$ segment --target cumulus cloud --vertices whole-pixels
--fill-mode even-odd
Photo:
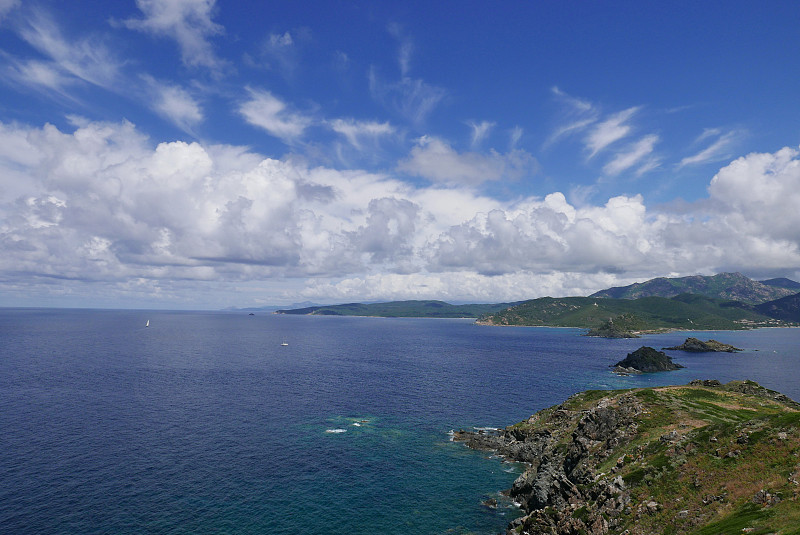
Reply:
[[[728,164],[709,182],[709,198],[678,213],[648,208],[641,196],[617,196],[600,205],[573,206],[562,193],[505,201],[479,196],[467,188],[412,185],[387,175],[307,166],[297,162],[264,158],[243,148],[176,141],[154,145],[130,123],[98,123],[74,118],[74,131],[0,123],[0,286],[5,294],[112,292],[116,296],[146,295],[166,302],[197,298],[199,288],[269,287],[274,297],[276,280],[309,299],[349,300],[424,297],[466,300],[494,300],[582,293],[656,274],[710,273],[723,268],[752,273],[762,270],[791,274],[800,263],[800,151],[787,148],[771,154],[750,154]]]
[[[459,153],[443,140],[433,137],[423,136],[412,149],[409,157],[398,163],[398,170],[426,178],[436,183],[474,185],[503,178],[518,178],[527,172],[534,170],[536,165],[535,159],[525,151],[513,150],[505,155],[492,151],[486,155],[474,152]]]
[[[301,136],[307,127],[311,125],[312,119],[299,113],[289,111],[288,106],[268,91],[247,88],[249,99],[240,105],[239,112],[245,119],[249,123],[265,130],[270,134],[283,140],[289,142]]]
[[[195,67],[206,67],[216,70],[223,66],[223,62],[215,55],[209,39],[224,32],[223,27],[212,20],[216,0],[136,0],[137,6],[144,15],[142,19],[132,18],[123,22],[128,28],[174,39],[178,44],[181,50],[182,59],[185,65]]]

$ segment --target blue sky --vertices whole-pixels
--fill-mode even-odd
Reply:
[[[653,277],[739,271],[756,278],[800,275],[800,172],[797,149],[800,142],[800,6],[792,2],[639,2],[437,2],[317,2],[230,2],[206,0],[152,0],[63,2],[0,0],[0,244],[0,305],[191,308],[418,298],[458,301],[489,301],[578,294]]]

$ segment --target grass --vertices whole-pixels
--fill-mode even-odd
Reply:
[[[692,535],[739,535],[743,533],[743,529],[754,527],[770,517],[773,511],[756,504],[749,503],[740,507],[721,520],[707,525],[693,532]],[[754,535],[773,533],[773,530],[769,527],[761,527],[747,533]]]

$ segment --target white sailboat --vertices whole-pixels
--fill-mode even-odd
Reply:
[[[146,321],[146,325],[144,326],[149,327],[150,324],[149,319]]]
[[[281,346],[287,346],[289,345],[287,341],[283,341],[281,344]]]

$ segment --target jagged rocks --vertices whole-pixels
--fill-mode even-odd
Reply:
[[[520,426],[515,426],[490,434],[483,432],[458,432],[453,435],[454,440],[461,441],[474,448],[496,452],[511,460],[526,462],[530,466],[514,483],[508,495],[519,504],[527,516],[509,524],[508,533],[584,533],[588,535],[602,535],[616,523],[615,519],[631,500],[626,496],[625,484],[621,477],[599,477],[595,470],[597,463],[610,455],[614,448],[628,440],[636,431],[635,419],[642,411],[641,404],[635,396],[621,395],[612,404],[602,401],[586,411],[572,411],[562,407],[553,408],[546,416],[537,415]]]
[[[732,519],[742,511],[770,509],[776,514],[753,517],[751,524],[754,531],[778,533],[796,527],[789,513],[799,495],[800,466],[794,453],[800,449],[800,404],[750,381],[734,381],[723,385],[713,380],[696,380],[688,385],[615,391],[589,391],[570,397],[564,404],[542,410],[523,422],[498,431],[454,432],[454,439],[505,456],[508,460],[528,462],[528,468],[514,483],[507,495],[519,503],[524,515],[508,524],[506,534],[603,535],[610,533],[649,535],[664,533],[668,527],[675,533],[690,533],[721,519]],[[772,463],[763,463],[766,454]]]

